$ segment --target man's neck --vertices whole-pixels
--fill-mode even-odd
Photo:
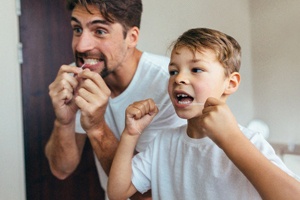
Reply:
[[[119,96],[129,85],[133,78],[138,66],[138,64],[142,55],[141,51],[137,49],[135,49],[124,64],[123,62],[122,65],[107,77],[104,79],[111,91],[111,97],[113,98]]]

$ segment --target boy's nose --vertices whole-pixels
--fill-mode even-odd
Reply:
[[[180,73],[176,76],[175,81],[177,84],[188,84],[189,80],[188,82],[187,76],[182,73]]]

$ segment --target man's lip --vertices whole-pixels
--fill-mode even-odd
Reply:
[[[92,71],[96,71],[99,67],[99,66],[101,63],[102,62],[98,62],[95,64],[82,64],[84,65],[83,68],[84,69],[88,69]]]

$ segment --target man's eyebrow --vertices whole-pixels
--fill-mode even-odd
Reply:
[[[73,17],[71,17],[71,21],[76,21],[74,22],[80,23],[78,19],[77,21],[77,18]]]
[[[96,19],[98,20],[94,20],[88,23],[89,24],[91,25],[96,24],[102,24],[106,25],[111,24],[106,20]],[[81,24],[79,20],[77,18],[73,17],[71,17],[71,21],[75,21],[77,23]]]

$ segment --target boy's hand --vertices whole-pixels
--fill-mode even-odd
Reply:
[[[153,100],[154,99],[147,99],[141,101],[135,102],[127,107],[126,111],[125,124],[127,132],[130,135],[137,135],[141,134],[143,130],[147,127],[158,112],[158,109]]]
[[[206,102],[205,101],[204,109],[203,109],[200,123],[203,128],[204,133],[214,141],[218,146],[222,148],[222,144],[231,140],[235,135],[240,133],[240,130],[233,114],[227,105],[227,104],[217,99],[210,97],[212,98],[208,98]]]

